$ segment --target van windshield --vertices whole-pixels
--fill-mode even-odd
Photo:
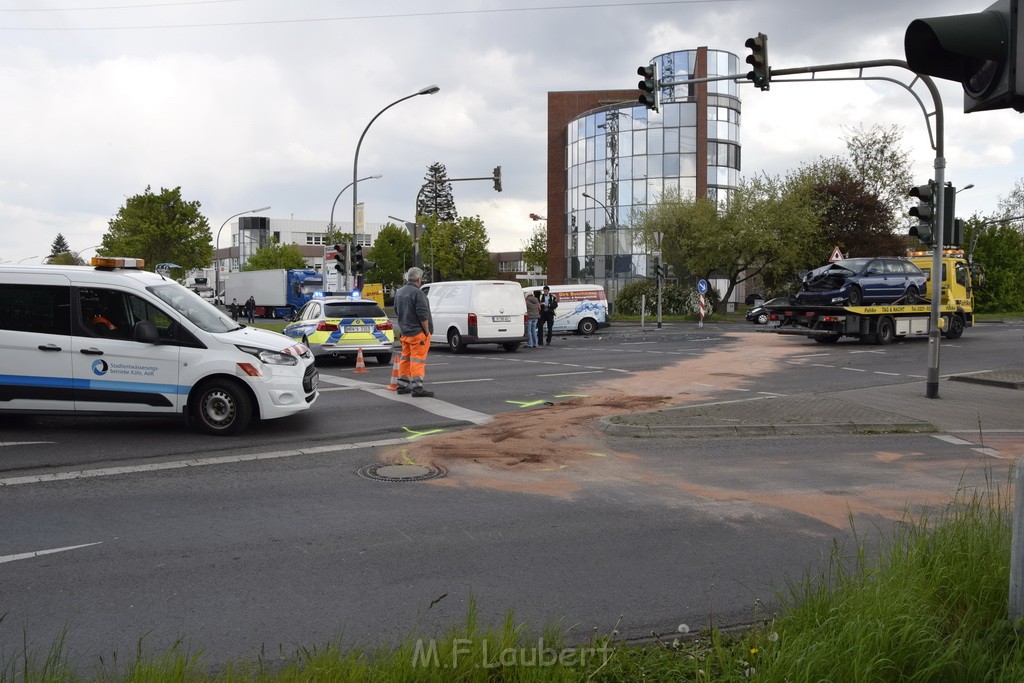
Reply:
[[[240,329],[239,325],[209,302],[190,290],[173,281],[168,281],[164,284],[147,287],[149,291],[199,328],[208,332],[217,333]]]

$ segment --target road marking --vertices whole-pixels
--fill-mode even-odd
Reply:
[[[551,377],[572,375],[595,374],[599,374],[602,370],[585,370],[583,371],[578,371],[555,373],[542,374],[538,374],[537,377]]]
[[[973,445],[972,442],[961,439],[950,435],[940,434],[936,434],[932,437],[951,444],[958,445]]]
[[[829,353],[817,353],[815,354],[803,354],[792,357],[795,358],[809,358],[822,357],[826,357],[830,355]]]
[[[366,382],[349,378],[320,374],[320,381],[341,386],[359,388],[391,401],[395,401],[410,405],[435,415],[455,420],[464,421],[479,425],[486,424],[493,420],[493,416],[451,404],[435,398],[408,398],[395,392],[387,391],[385,387],[378,384]]]
[[[774,392],[773,392],[760,391],[756,393],[763,395],[771,397],[776,397],[785,396],[785,394],[774,393]]]
[[[27,445],[53,444],[57,442],[45,441],[27,441],[23,442],[0,442],[0,447],[12,446]]]
[[[880,371],[874,371],[874,375],[875,374],[890,376],[899,376],[899,373],[888,372]]]
[[[814,364],[809,364],[813,367],[833,368],[837,366],[828,364],[812,363]]]
[[[863,372],[867,372],[867,370],[866,369],[856,368],[847,367],[843,367],[840,369],[851,371]]]
[[[442,381],[432,381],[431,384],[441,385],[444,384],[469,383],[474,382],[485,382],[494,381],[494,378],[477,378],[473,379],[452,380]]]
[[[407,437],[401,437],[374,441],[313,447],[290,450],[204,458],[137,465],[133,465],[21,476],[0,479],[0,487],[110,476],[194,467],[228,464],[295,457],[304,455],[328,453],[403,444],[408,442]]]
[[[648,345],[660,343],[655,341],[643,341],[641,342],[622,342],[619,344],[625,346],[636,345]]]
[[[999,459],[1004,459],[995,449],[984,447],[970,449],[980,454],[985,455]]]
[[[68,551],[98,545],[103,542],[94,542],[85,544],[37,551],[19,554],[0,556],[0,563],[4,563],[34,558],[45,555]]]
[[[867,353],[885,355],[886,352],[881,350],[862,350],[852,351],[852,350],[847,353],[856,354],[862,354]]]

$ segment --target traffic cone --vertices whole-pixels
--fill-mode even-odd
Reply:
[[[356,374],[361,374],[368,373],[368,370],[366,369],[362,349],[363,348],[359,347],[356,362],[356,366],[354,372]]]
[[[398,379],[400,375],[399,371],[401,359],[401,354],[394,354],[394,361],[390,384],[386,386],[386,390],[391,391],[396,391],[398,387]]]

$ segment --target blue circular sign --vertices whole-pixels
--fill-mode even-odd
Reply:
[[[697,286],[698,292],[702,294],[706,293],[708,288],[707,282],[704,278],[698,281]]]

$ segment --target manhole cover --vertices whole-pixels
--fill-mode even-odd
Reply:
[[[369,479],[391,482],[401,482],[422,481],[446,476],[447,471],[442,467],[433,465],[429,466],[414,464],[398,464],[378,463],[358,469],[359,476]]]

